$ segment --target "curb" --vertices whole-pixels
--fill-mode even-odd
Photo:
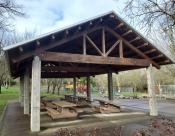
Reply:
[[[4,108],[2,113],[0,117],[0,134],[1,136],[3,125],[4,119],[6,111],[7,111],[8,103],[7,103]]]

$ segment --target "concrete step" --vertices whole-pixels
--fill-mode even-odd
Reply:
[[[144,112],[130,112],[128,113],[121,113],[105,114],[97,114],[85,115],[81,115],[78,119],[74,119],[68,120],[70,119],[55,120],[51,120],[51,118],[47,116],[41,116],[41,127],[45,128],[56,127],[60,127],[64,126],[75,125],[80,123],[97,122],[108,121],[112,120],[116,120],[127,119],[137,117],[142,117],[146,115]]]
[[[77,124],[71,124],[63,125],[52,127],[46,129],[39,133],[41,134],[38,135],[43,135],[47,136],[48,135],[53,134],[53,133],[58,131],[58,129],[63,128],[71,129],[76,128],[89,128],[87,129],[92,128],[105,128],[115,126],[119,126],[127,124],[132,123],[142,122],[150,119],[152,117],[144,115],[146,116],[135,117],[129,118],[124,118],[116,120],[96,121],[92,121],[92,120],[88,122],[87,121],[85,122],[77,122]]]

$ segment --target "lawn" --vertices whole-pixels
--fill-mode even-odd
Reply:
[[[12,86],[14,87],[10,87],[7,89],[2,87],[2,94],[0,94],[0,116],[2,112],[4,107],[7,102],[7,101],[17,99],[19,98],[19,87],[17,86]],[[45,96],[49,98],[59,98],[64,96],[65,92],[65,91],[64,91],[59,94],[61,95],[55,94],[50,94],[52,93],[46,94],[48,93],[41,92],[41,96]],[[118,93],[114,95],[127,96],[140,96],[144,94],[142,93],[135,93],[121,92],[123,93]],[[72,91],[66,91],[66,95],[67,94],[72,94]],[[96,92],[93,92],[93,95],[97,94],[100,95]]]
[[[1,115],[5,105],[9,100],[12,100],[19,99],[19,87],[17,86],[13,86],[11,87],[10,87],[7,89],[3,87],[2,88],[2,94],[0,94],[0,115]],[[49,98],[58,98],[64,96],[62,95],[53,94],[41,93],[41,96],[45,96]]]
[[[7,89],[3,87],[2,88],[2,94],[0,94],[0,114],[1,116],[4,107],[7,102],[7,101],[11,100],[18,99],[19,89],[17,86],[12,86],[14,87],[10,87]]]

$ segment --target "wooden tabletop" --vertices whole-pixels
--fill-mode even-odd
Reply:
[[[64,108],[69,107],[73,107],[78,106],[76,104],[65,101],[59,101],[57,102],[53,102],[53,104],[55,104],[57,106]]]

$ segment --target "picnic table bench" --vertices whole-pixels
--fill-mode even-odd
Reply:
[[[101,106],[95,106],[96,111],[102,113],[115,113],[120,112],[120,106],[117,105],[109,101],[100,100],[98,99],[94,99],[94,101],[98,101],[100,105]]]
[[[90,100],[86,97],[81,96],[77,96],[78,101],[77,104],[77,105],[82,106],[89,106],[90,105],[92,101]]]

